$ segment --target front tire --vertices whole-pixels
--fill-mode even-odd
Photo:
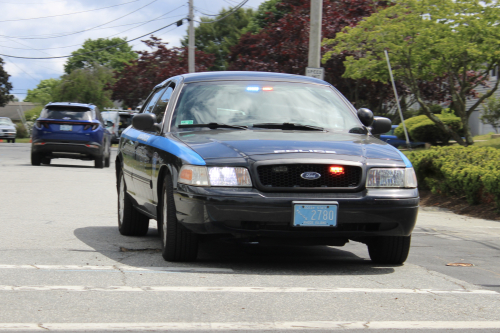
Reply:
[[[405,262],[409,253],[411,241],[411,235],[409,236],[383,236],[377,237],[367,243],[370,257],[373,262],[379,264],[386,264],[399,265]]]
[[[162,257],[167,261],[195,261],[197,257],[198,247],[198,239],[197,235],[181,226],[177,220],[175,204],[173,194],[173,187],[170,175],[166,174],[163,184],[163,191],[161,201],[161,205],[158,216],[159,223],[158,224],[160,228],[159,231],[162,243]]]
[[[147,234],[149,226],[149,217],[144,215],[134,208],[131,200],[126,190],[126,186],[122,172],[120,172],[118,180],[118,227],[120,234],[127,236],[143,236]]]

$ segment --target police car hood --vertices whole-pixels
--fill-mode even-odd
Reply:
[[[217,130],[208,130],[184,132],[179,132],[175,136],[191,148],[205,160],[235,158],[250,158],[258,160],[272,158],[287,158],[293,156],[297,158],[297,154],[307,154],[307,157],[331,158],[334,153],[336,157],[345,156],[359,157],[360,159],[369,158],[402,161],[401,155],[397,149],[371,136],[358,134],[307,131],[251,130],[231,130],[219,129]]]

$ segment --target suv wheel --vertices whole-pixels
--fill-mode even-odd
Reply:
[[[162,241],[162,256],[167,261],[193,261],[197,259],[198,245],[198,238],[196,234],[182,227],[177,221],[175,204],[173,196],[173,187],[170,175],[167,174],[163,183],[163,190],[159,212],[158,222],[160,236]]]
[[[47,157],[43,157],[41,160],[41,164],[48,165],[52,164],[51,163],[51,159]]]
[[[118,226],[120,234],[128,236],[142,236],[147,234],[149,225],[149,218],[138,211],[133,207],[132,202],[126,191],[126,186],[122,172],[120,171],[118,181]]]
[[[111,155],[110,146],[108,146],[108,150],[107,150],[108,152],[104,160],[104,167],[110,167],[110,159]]]
[[[375,263],[382,264],[388,264],[399,265],[405,262],[409,253],[411,241],[411,235],[409,236],[383,236],[377,237],[368,242],[368,249],[371,260]]]
[[[95,158],[94,162],[95,166],[95,168],[103,168],[105,163],[105,160],[104,155],[105,154],[101,155]]]
[[[39,166],[41,164],[42,160],[42,156],[38,153],[33,153],[32,151],[31,156],[31,164],[35,166]]]

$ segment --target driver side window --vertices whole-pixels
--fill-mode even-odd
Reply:
[[[159,98],[165,90],[165,88],[162,88],[153,93],[149,100],[148,99],[147,103],[142,110],[142,113],[152,113],[155,105]]]
[[[163,119],[168,103],[170,99],[175,86],[172,84],[167,87],[167,88],[158,100],[152,111],[156,116],[156,121],[157,123],[161,123]]]

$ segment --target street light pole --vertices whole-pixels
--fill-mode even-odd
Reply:
[[[193,4],[193,0],[189,0],[189,18],[188,41],[188,72],[190,73],[194,73],[195,71],[195,38],[194,25]]]

